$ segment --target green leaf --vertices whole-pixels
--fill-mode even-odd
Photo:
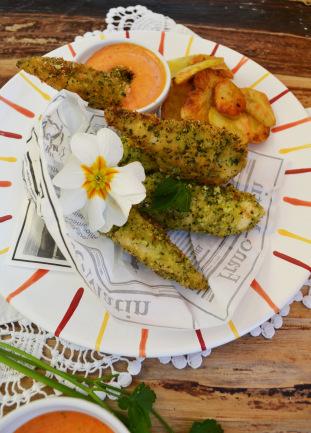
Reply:
[[[154,391],[143,383],[140,383],[134,390],[131,395],[123,395],[119,397],[118,402],[120,409],[128,411],[128,417],[130,429],[131,433],[150,433],[151,429],[151,425],[150,414],[154,401],[155,403],[156,397]]]
[[[163,210],[174,209],[183,212],[189,211],[191,202],[191,192],[189,186],[183,181],[168,177],[158,184],[156,189],[153,194],[152,209],[157,210]]]
[[[224,431],[220,425],[220,424],[215,421],[217,420],[211,419],[207,419],[201,422],[194,422],[189,433],[224,433]]]

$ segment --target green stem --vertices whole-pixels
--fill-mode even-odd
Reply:
[[[154,416],[158,419],[163,426],[167,432],[168,433],[174,433],[173,429],[170,426],[160,414],[154,409],[151,410],[151,411]]]
[[[71,397],[80,398],[90,401],[89,397],[67,386],[62,384],[55,380],[49,378],[44,375],[33,370],[19,363],[12,359],[8,356],[3,356],[2,351],[0,353],[0,362],[17,371],[28,377],[35,379],[35,380],[53,388]]]
[[[92,390],[92,389],[82,383],[70,374],[60,371],[46,363],[31,355],[15,347],[2,342],[0,342],[0,353],[11,358],[14,358],[17,362],[21,361],[22,362],[28,363],[37,367],[53,373],[54,374],[66,380],[82,390],[87,394],[97,403],[101,406],[111,411],[111,408],[96,395]],[[27,369],[32,372],[35,370],[29,369]]]

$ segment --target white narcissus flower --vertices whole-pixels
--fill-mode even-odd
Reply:
[[[53,179],[54,185],[61,188],[60,199],[64,214],[68,215],[80,209],[86,214],[91,231],[99,230],[106,233],[111,229],[113,225],[120,226],[124,225],[127,220],[132,205],[137,204],[144,200],[146,193],[143,183],[145,179],[144,169],[140,162],[134,162],[122,167],[117,166],[123,155],[123,145],[117,134],[108,128],[98,130],[97,135],[82,133],[77,133],[72,136],[70,144],[72,153],[64,167]]]

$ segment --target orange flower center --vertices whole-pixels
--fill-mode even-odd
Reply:
[[[87,166],[82,164],[81,167],[85,175],[85,180],[82,186],[86,190],[88,198],[91,199],[97,195],[103,199],[106,199],[107,195],[111,188],[110,185],[111,181],[116,173],[119,172],[114,168],[107,167],[105,159],[101,156],[98,156],[95,161],[91,166]]]

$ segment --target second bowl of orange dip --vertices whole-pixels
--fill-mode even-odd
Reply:
[[[162,103],[166,97],[170,86],[170,72],[166,61],[159,53],[150,49],[139,42],[133,41],[126,39],[114,39],[95,43],[84,51],[78,54],[76,58],[77,62],[85,64],[97,70],[105,71],[109,71],[116,67],[123,67],[129,70],[133,73],[133,78],[128,92],[123,100],[122,107],[131,110],[143,112],[150,112],[155,111]]]

